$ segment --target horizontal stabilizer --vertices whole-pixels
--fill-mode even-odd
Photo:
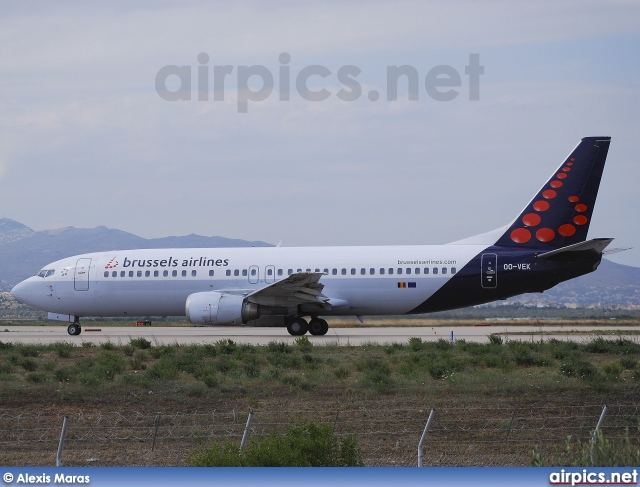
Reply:
[[[633,247],[629,247],[627,248],[618,248],[608,249],[602,252],[604,256],[605,255],[609,255],[625,251],[633,249],[631,248]]]
[[[578,243],[547,252],[536,256],[537,258],[541,259],[564,260],[563,257],[570,261],[573,256],[572,253],[578,252],[593,251],[601,254],[604,250],[613,240],[613,238],[599,238],[583,242]]]

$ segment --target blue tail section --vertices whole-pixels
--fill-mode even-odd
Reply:
[[[592,215],[610,143],[610,137],[587,137],[582,140],[530,202],[525,209],[498,240],[495,246],[530,248],[550,250],[585,241]]]

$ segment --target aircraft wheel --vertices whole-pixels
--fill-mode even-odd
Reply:
[[[309,323],[309,332],[313,335],[319,336],[320,335],[325,335],[328,331],[328,323],[323,319],[317,318],[313,318]]]
[[[290,335],[295,336],[301,336],[305,334],[308,330],[308,325],[306,321],[302,318],[295,318],[287,323],[287,329]]]
[[[81,331],[81,326],[77,323],[73,323],[68,326],[68,334],[74,336],[80,335]]]

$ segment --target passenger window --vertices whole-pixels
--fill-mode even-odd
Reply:
[[[429,274],[429,268],[424,268],[424,274],[427,275]]]
[[[320,269],[318,268],[316,268],[315,271],[316,273],[320,273]]]
[[[210,277],[214,276],[214,270],[209,270],[209,275]]]
[[[356,274],[356,270],[355,268],[351,268],[351,275],[355,275]]]
[[[226,276],[231,276],[231,270],[227,269],[226,272]]]
[[[402,268],[398,268],[397,270],[397,274],[400,275],[402,275],[403,271],[403,269]]]
[[[177,277],[178,273],[177,275],[177,270],[173,270],[172,273],[172,277]]]
[[[279,275],[277,276],[282,276],[283,274],[283,269],[278,269],[277,274]]]
[[[409,275],[411,274],[411,268],[407,268],[406,270],[406,274]]]
[[[338,269],[334,268],[332,270],[332,275],[337,275],[337,270]]]
[[[107,278],[109,277],[109,272],[107,271],[104,272],[104,277]],[[44,277],[43,275],[42,277]]]
[[[434,275],[438,274],[438,268],[436,267],[433,268],[433,273]]]
[[[242,276],[246,276],[245,277],[248,275],[248,271],[245,269],[243,269],[242,272]]]
[[[447,269],[448,268],[444,267],[442,269],[442,274],[447,274]]]
[[[251,276],[255,277],[257,274],[257,273],[256,269],[251,269]]]
[[[420,268],[415,268],[415,274],[418,275],[420,274]]]
[[[370,275],[375,275],[375,270],[374,268],[370,268]]]
[[[124,277],[126,276],[126,272],[125,271],[121,271],[120,276],[120,277]]]
[[[380,275],[384,275],[385,274],[385,270],[384,268],[380,268]]]
[[[363,275],[367,274],[366,273],[366,269],[365,268],[361,268],[360,274]]]
[[[197,270],[192,270],[191,276],[192,275],[194,278],[197,274]]]
[[[293,274],[293,270],[292,269],[288,269],[288,275],[292,275]]]
[[[302,269],[297,269],[297,273],[301,273],[302,271]]]
[[[389,268],[389,275],[393,275],[393,268]]]
[[[182,277],[186,277],[187,273],[187,272],[186,270],[182,270]]]
[[[137,271],[137,277],[142,277],[142,271]]]
[[[160,271],[156,270],[154,272],[154,277],[158,277],[159,276],[159,272]]]
[[[454,274],[456,274],[457,270],[456,267],[452,267],[451,269],[451,273]]]
[[[346,272],[346,268],[342,268],[341,273],[342,275],[346,275],[347,271]]]
[[[145,277],[149,277],[150,275],[150,271],[148,270],[146,271],[145,272]]]
[[[326,274],[329,274],[329,269],[327,268],[325,268],[323,272]]]
[[[129,271],[129,277],[133,277],[134,276],[134,272],[133,271]]]
[[[234,276],[239,276],[239,274],[240,274],[238,269],[235,269],[233,272]]]
[[[164,270],[163,273],[163,277],[168,277],[168,270]],[[211,274],[214,271],[210,271]]]
[[[268,270],[267,268],[267,274],[268,276],[272,276],[273,275],[273,271],[270,267]]]

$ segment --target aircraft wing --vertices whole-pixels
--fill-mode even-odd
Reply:
[[[329,305],[330,298],[321,293],[324,287],[319,281],[324,274],[320,273],[295,273],[282,280],[276,282],[253,292],[247,296],[249,302],[265,306],[289,306],[303,304],[317,304],[323,306]]]

